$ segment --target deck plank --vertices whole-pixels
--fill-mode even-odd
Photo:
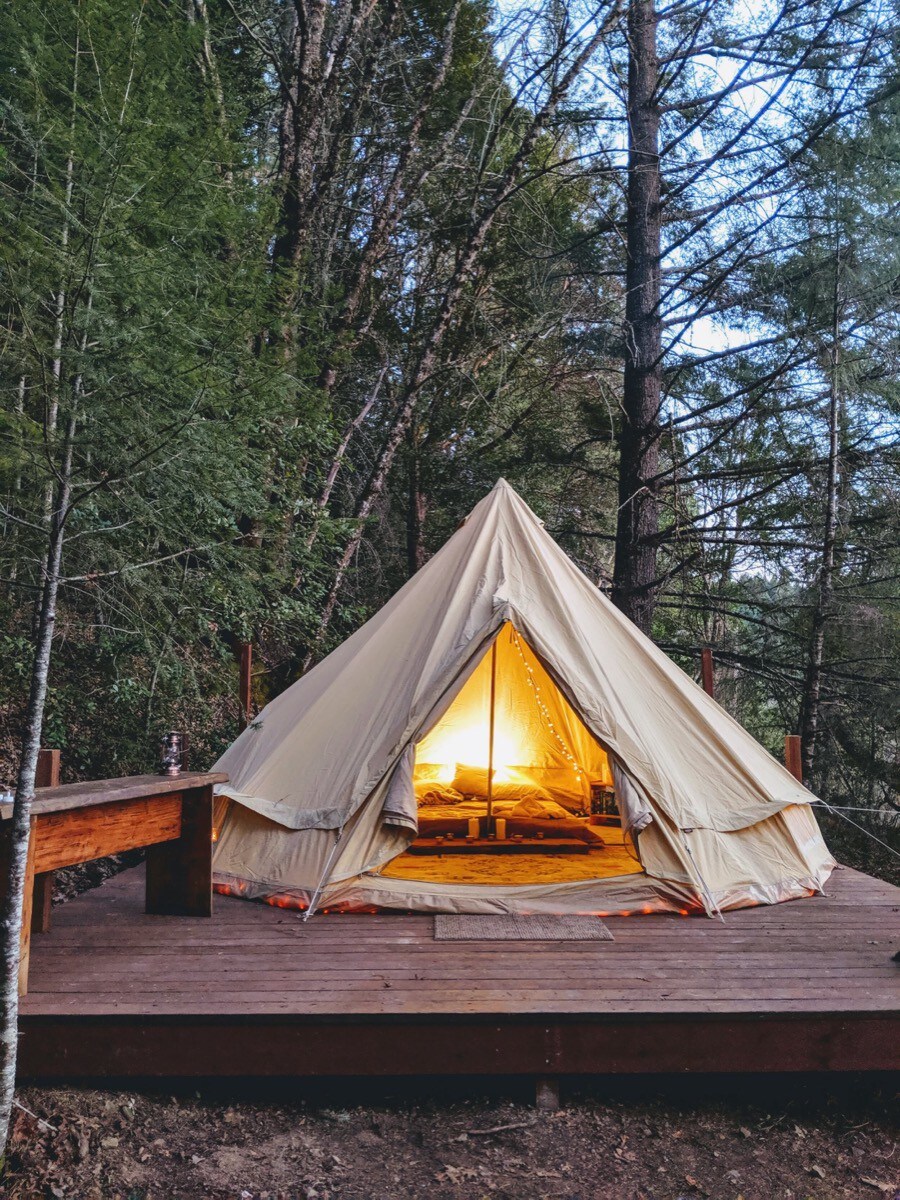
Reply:
[[[900,945],[900,889],[847,869],[836,872],[824,896],[727,914],[725,922],[661,915],[605,918],[614,942],[435,942],[431,917],[417,914],[321,915],[306,924],[295,912],[217,895],[213,920],[144,915],[142,869],[137,867],[55,910],[52,932],[33,939],[31,991],[22,1006],[22,1072],[32,1078],[124,1075],[297,1074],[360,1073],[472,1072],[550,1070],[569,1072],[672,1070],[900,1070],[900,967],[890,960]]]

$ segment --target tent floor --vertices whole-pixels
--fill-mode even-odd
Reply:
[[[656,915],[606,918],[614,942],[435,942],[430,915],[320,915],[306,924],[292,911],[217,895],[212,919],[145,916],[142,868],[134,868],[54,910],[52,930],[32,939],[31,991],[22,1003],[21,1075],[34,1078],[512,1074],[541,1076],[604,1073],[850,1070],[900,1069],[900,968],[890,959],[900,946],[900,889],[848,869],[835,872],[825,896],[728,913],[724,923],[706,918]]]
[[[577,852],[550,852],[553,843],[548,841],[536,851],[499,855],[493,852],[456,854],[452,852],[438,855],[405,852],[387,864],[380,873],[383,877],[431,882],[468,884],[483,886],[511,886],[535,883],[558,883],[610,878],[639,873],[643,870],[625,843],[621,828],[603,828],[602,833],[605,845],[599,849],[592,849],[582,843]]]

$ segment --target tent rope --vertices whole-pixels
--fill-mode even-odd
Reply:
[[[338,848],[344,833],[344,825],[337,832],[334,844],[327,860],[321,877],[302,919],[305,923],[315,912],[321,895],[329,879],[337,853]]]
[[[858,830],[863,833],[885,849],[896,858],[900,859],[900,853],[883,840],[851,818],[845,815],[845,810],[832,806],[825,801],[819,800],[816,802],[829,811],[840,817]],[[853,809],[849,811],[872,811],[870,810],[859,810]]]
[[[878,809],[867,806],[849,806],[833,805],[827,802],[817,798],[809,803],[814,805],[818,804],[836,812],[854,812],[867,813],[872,816],[878,818],[897,817],[900,821],[900,809]]]

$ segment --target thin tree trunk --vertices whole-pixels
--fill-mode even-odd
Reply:
[[[628,88],[629,161],[627,199],[627,253],[623,409],[619,439],[619,487],[612,600],[644,633],[650,633],[656,596],[659,505],[655,479],[658,472],[662,373],[661,352],[660,268],[661,248],[659,129],[657,33],[658,18],[654,0],[635,0],[628,12],[629,59]]]
[[[336,345],[320,373],[319,386],[327,391],[335,384],[336,376],[333,361],[345,347],[344,342],[357,317],[365,289],[380,258],[384,252],[391,234],[411,197],[418,193],[418,185],[407,188],[407,199],[401,202],[409,165],[417,153],[422,129],[436,97],[445,82],[452,60],[456,27],[460,4],[457,0],[452,9],[445,28],[442,55],[436,73],[425,89],[408,131],[391,178],[374,216],[355,277],[343,305],[335,328]]]
[[[311,550],[317,539],[323,513],[327,507],[341,466],[352,438],[363,423],[376,402],[388,370],[387,363],[382,369],[374,386],[359,411],[346,425],[341,440],[336,449],[324,482],[316,501],[316,510],[311,528],[307,536],[305,544],[307,550]],[[301,577],[295,579],[295,587],[300,585]]]
[[[304,215],[314,176],[314,151],[325,116],[325,106],[323,102],[325,29],[328,6],[325,0],[296,0],[289,40],[289,84],[284,95],[280,126],[279,175],[283,189],[278,230],[274,241],[272,259],[275,269],[285,269],[285,278],[279,291],[282,306],[287,310],[292,309],[297,287],[297,274],[307,242],[308,230]]]
[[[207,81],[214,100],[217,124],[225,145],[228,140],[228,113],[225,93],[212,42],[212,35],[207,0],[193,0],[194,8],[188,10],[188,16],[191,23],[198,19],[202,29],[202,36],[200,65],[201,73]],[[227,190],[232,187],[235,178],[230,153],[229,158],[221,167],[221,174]],[[229,256],[234,252],[234,248],[229,244],[226,249]]]
[[[422,490],[421,465],[418,431],[414,425],[410,430],[409,443],[409,468],[407,510],[407,564],[408,574],[411,578],[425,564],[424,525],[427,508],[427,500]]]
[[[72,457],[76,420],[74,412],[68,422],[56,504],[51,513],[42,594],[17,783],[9,834],[10,840],[6,893],[2,909],[2,965],[0,1017],[0,1147],[7,1144],[15,1088],[18,1030],[18,981],[25,875],[30,835],[31,812],[46,701],[64,540],[65,522],[71,496]]]
[[[74,184],[74,139],[79,80],[80,32],[76,34],[73,66],[72,109],[70,123],[70,146],[66,164],[64,198],[60,239],[60,282],[54,301],[54,333],[51,363],[52,386],[49,403],[45,417],[45,430],[51,442],[57,426],[62,370],[62,355],[65,322],[67,257],[70,235],[70,217]],[[45,521],[50,524],[53,488],[52,482],[47,485],[45,496]]]
[[[829,426],[824,529],[816,599],[813,613],[800,723],[802,769],[804,780],[809,781],[814,771],[821,718],[821,698],[826,626],[830,617],[834,590],[839,495],[841,402],[839,381],[841,304],[840,299],[840,245],[836,250],[828,416]]]
[[[11,561],[8,573],[10,581],[15,581],[18,576],[18,558],[15,547],[18,540],[18,530],[15,523],[5,518],[3,525],[3,536],[6,542]],[[22,447],[21,419],[24,414],[27,379],[24,374],[19,377],[14,408],[17,419],[17,450]],[[14,509],[16,500],[22,491],[23,478],[21,468],[16,471],[13,487],[13,502],[9,508]]]

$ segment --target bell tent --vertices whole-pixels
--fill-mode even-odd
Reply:
[[[559,548],[517,493],[502,479],[436,555],[363,627],[265,708],[215,765],[231,777],[217,801],[215,869],[218,890],[298,908],[386,909],[487,913],[596,913],[722,910],[801,897],[821,889],[834,866],[810,806],[815,797],[606,599]]]

